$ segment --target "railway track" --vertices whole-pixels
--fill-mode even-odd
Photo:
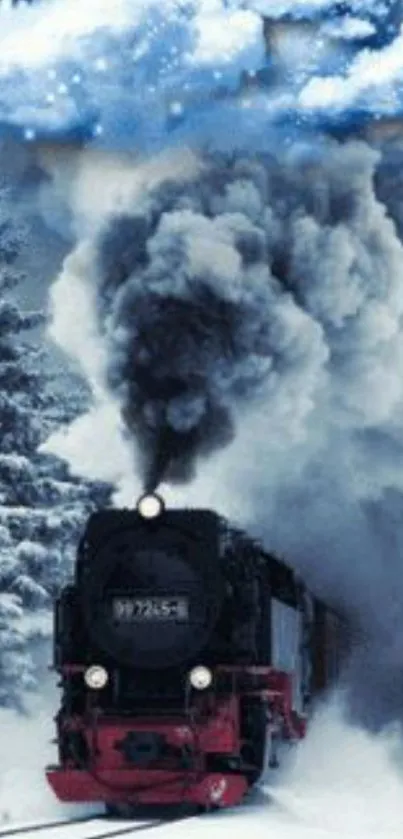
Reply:
[[[136,832],[159,827],[178,821],[194,817],[188,815],[170,819],[150,819],[146,821],[138,823],[125,822],[124,826],[120,827],[116,822],[107,829],[109,819],[106,817],[95,815],[72,819],[63,819],[39,823],[28,824],[0,830],[0,839],[8,837],[14,837],[19,836],[28,838],[32,833],[39,837],[43,836],[46,837],[49,833],[56,832],[61,829],[61,838],[70,839],[69,833],[63,829],[70,827],[98,822],[101,829],[101,832],[92,832],[87,835],[83,832],[78,839],[112,839],[112,837],[128,836]]]
[[[29,832],[38,832],[60,827],[64,827],[69,825],[82,824],[93,821],[101,817],[93,815],[74,819],[62,819],[39,823],[35,823],[2,829],[0,831],[0,837],[5,837],[23,835]]]

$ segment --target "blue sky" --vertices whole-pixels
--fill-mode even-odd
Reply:
[[[266,142],[272,130],[291,132],[300,128],[400,116],[402,110],[403,38],[401,7],[397,2],[366,0],[336,3],[331,0],[228,0],[167,0],[163,5],[155,0],[117,0],[112,5],[104,0],[43,0],[34,5],[11,8],[3,1],[0,13],[0,128],[31,141],[43,138],[75,139],[110,149],[152,150],[173,143],[232,144],[248,147]],[[271,20],[268,51],[263,38],[262,15]],[[254,75],[266,67],[264,88],[253,86]],[[251,83],[240,90],[240,78],[246,72]]]

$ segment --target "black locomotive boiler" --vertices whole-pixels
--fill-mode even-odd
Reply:
[[[55,667],[60,675],[61,703],[56,719],[59,764],[47,768],[47,778],[56,795],[63,801],[103,801],[112,810],[139,804],[193,803],[202,807],[227,806],[238,804],[274,757],[273,745],[278,738],[297,739],[304,735],[309,701],[335,677],[344,648],[344,625],[336,615],[310,593],[289,567],[264,551],[261,546],[210,510],[166,509],[158,495],[142,496],[135,510],[104,510],[90,516],[78,550],[74,580],[62,590],[55,608]]]

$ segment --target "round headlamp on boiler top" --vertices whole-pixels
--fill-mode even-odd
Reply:
[[[137,503],[137,511],[142,518],[151,520],[161,515],[165,508],[163,500],[159,495],[152,493],[146,493],[140,497]]]

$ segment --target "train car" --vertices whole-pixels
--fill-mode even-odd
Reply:
[[[74,580],[62,590],[55,606],[54,666],[60,676],[61,702],[56,719],[59,764],[47,768],[47,780],[62,801],[103,801],[110,813],[122,813],[143,804],[194,804],[201,808],[232,806],[240,802],[266,769],[277,761],[274,745],[280,740],[296,741],[304,735],[310,700],[333,679],[339,667],[345,632],[343,621],[310,593],[289,567],[263,550],[261,546],[210,510],[166,509],[159,495],[144,495],[133,510],[102,510],[90,516],[77,555]],[[331,651],[326,639],[331,625]]]

